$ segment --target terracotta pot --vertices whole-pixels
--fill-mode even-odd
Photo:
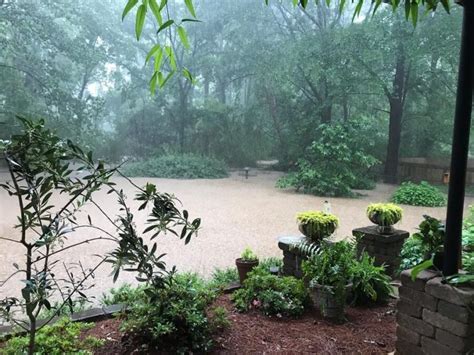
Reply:
[[[239,276],[241,286],[247,277],[247,274],[255,267],[259,264],[258,260],[252,261],[245,261],[240,258],[239,258],[237,259],[236,260],[236,264]]]
[[[313,242],[318,243],[333,234],[336,228],[336,226],[335,225],[331,225],[327,226],[327,228],[323,230],[319,228],[318,229],[316,224],[310,223],[299,223],[298,226],[300,232]]]
[[[346,285],[345,291],[345,295],[339,299],[334,295],[333,291],[333,287],[316,284],[310,288],[310,294],[314,305],[319,308],[323,316],[326,318],[334,319],[340,321],[344,319],[344,312],[346,300],[346,296],[351,290],[352,284]]]

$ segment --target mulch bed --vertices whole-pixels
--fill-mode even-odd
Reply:
[[[268,352],[335,354],[385,354],[394,351],[396,336],[395,306],[393,302],[387,305],[368,308],[354,308],[349,306],[346,310],[347,322],[343,324],[336,324],[323,319],[317,310],[309,311],[302,317],[297,319],[288,319],[266,316],[256,311],[245,313],[236,312],[228,295],[221,295],[215,303],[215,306],[221,306],[227,309],[231,326],[215,338],[216,345],[214,353],[257,353]],[[85,334],[108,340],[106,345],[96,353],[107,354],[153,353],[141,348],[136,341],[132,343],[130,339],[125,338],[119,330],[120,319],[109,319],[97,322],[95,327]]]

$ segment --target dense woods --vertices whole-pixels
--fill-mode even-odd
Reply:
[[[4,139],[16,128],[15,114],[31,117],[46,117],[48,124],[74,140],[92,148],[101,156],[117,161],[124,157],[142,158],[167,153],[196,153],[225,160],[230,166],[253,165],[257,159],[278,159],[282,169],[292,169],[321,134],[320,124],[348,126],[354,141],[368,141],[362,152],[380,162],[370,170],[388,182],[396,182],[398,160],[400,156],[441,157],[449,153],[461,18],[459,9],[453,7],[451,16],[442,11],[419,16],[417,28],[405,20],[403,10],[393,15],[390,9],[381,9],[372,17],[372,8],[363,8],[359,17],[352,21],[352,9],[339,13],[337,3],[303,9],[293,7],[290,2],[236,1],[199,0],[195,5],[200,22],[187,21],[180,26],[170,26],[160,33],[175,53],[174,63],[166,62],[163,66],[176,65],[178,71],[187,70],[190,75],[174,75],[152,96],[147,85],[153,72],[153,59],[145,65],[147,53],[154,46],[157,28],[153,21],[147,21],[139,43],[135,37],[134,17],[121,18],[124,4],[119,1],[41,1],[32,6],[30,1],[18,0],[0,2],[0,33],[0,111],[1,133]],[[172,2],[167,9],[177,18],[189,17],[184,4]],[[180,27],[184,29],[188,50],[183,44]]]

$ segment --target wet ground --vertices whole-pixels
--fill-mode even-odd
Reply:
[[[160,191],[174,193],[181,201],[192,217],[202,217],[202,229],[197,237],[186,246],[174,236],[164,236],[159,242],[158,253],[168,253],[167,260],[168,265],[176,265],[180,271],[194,271],[204,275],[210,275],[215,267],[234,266],[234,261],[248,245],[261,257],[282,255],[276,243],[279,236],[298,234],[295,216],[297,212],[312,209],[322,209],[325,198],[318,197],[280,190],[273,187],[280,173],[261,171],[247,180],[235,173],[228,178],[215,180],[181,180],[146,178],[134,178],[134,182],[142,186],[147,181],[155,183]],[[336,232],[334,237],[340,239],[351,236],[351,229],[371,224],[365,216],[366,206],[372,202],[383,202],[388,200],[395,187],[381,184],[375,190],[364,192],[365,196],[356,199],[336,198],[329,199],[333,213],[340,217],[340,227]],[[98,241],[64,252],[62,260],[69,262],[81,261],[85,266],[92,266],[97,259],[94,254],[109,252],[111,246],[110,242]],[[18,238],[17,231],[12,228],[16,221],[17,209],[16,201],[1,190],[0,195],[0,237]],[[13,263],[21,264],[23,252],[22,245],[0,240],[0,280],[4,280],[14,270]],[[397,227],[413,232],[424,214],[445,219],[445,208],[432,208],[404,206],[404,217]],[[98,296],[113,285],[110,275],[110,266],[105,266],[98,270],[94,289],[89,292]],[[115,200],[104,192],[98,193],[96,201],[113,215],[117,212]],[[93,206],[88,206],[86,212],[91,215],[93,222],[114,233],[114,229],[107,221]],[[97,236],[97,232],[84,230],[71,236],[71,243]],[[134,194],[134,190],[125,179],[117,178],[116,181],[131,199]],[[18,289],[21,284],[18,280],[13,280],[8,286],[8,294],[13,289]],[[145,216],[136,214],[136,222],[139,228],[144,226]],[[117,283],[134,280],[134,276],[130,274],[124,274]],[[8,175],[0,173],[0,183],[6,180]],[[6,288],[0,290],[0,297],[5,297]],[[467,198],[466,204],[473,204],[474,198]]]

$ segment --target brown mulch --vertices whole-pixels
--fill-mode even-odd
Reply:
[[[347,321],[343,324],[336,324],[323,319],[317,310],[307,312],[303,317],[296,319],[287,319],[266,316],[256,311],[245,313],[236,312],[228,295],[221,295],[213,306],[221,306],[227,309],[231,326],[215,338],[216,345],[214,353],[272,353],[276,352],[295,353],[342,354],[385,354],[394,351],[396,336],[395,308],[393,303],[383,306],[378,306],[370,308],[361,308],[347,307],[346,312]],[[106,345],[96,353],[110,354],[151,353],[136,348],[119,330],[120,319],[109,319],[98,322],[95,328],[87,331],[86,335],[90,335],[107,340]]]

